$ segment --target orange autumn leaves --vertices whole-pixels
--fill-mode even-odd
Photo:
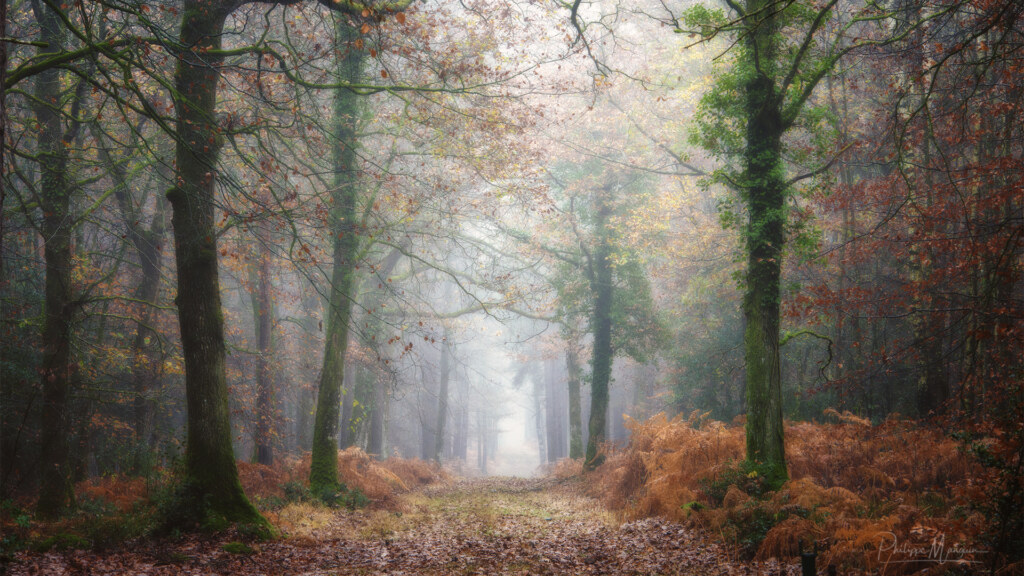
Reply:
[[[360,28],[360,34],[367,35],[373,30],[369,22],[364,22]],[[402,12],[398,12],[394,16],[399,25],[404,25],[406,22],[406,15]],[[370,18],[373,14],[369,9],[364,8],[361,13],[362,18]],[[357,39],[354,44],[357,49],[362,49],[364,45],[363,39]],[[377,58],[378,54],[377,50],[373,48],[369,48],[369,53],[372,58]],[[389,75],[386,69],[381,69],[380,74],[382,78],[387,78]]]

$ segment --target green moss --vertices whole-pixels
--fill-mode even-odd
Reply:
[[[257,551],[247,544],[242,542],[232,541],[234,542],[229,542],[222,545],[222,549],[227,552],[234,554],[250,555],[255,553]]]
[[[277,538],[278,534],[272,527],[265,523],[261,524],[237,523],[236,528],[237,532],[243,537],[250,540],[256,540],[265,541]]]
[[[355,262],[359,246],[359,237],[351,228],[352,223],[358,221],[356,209],[359,192],[358,128],[358,122],[364,99],[351,92],[340,90],[334,94],[332,127],[334,175],[331,192],[332,207],[330,224],[334,238],[332,258],[335,264],[332,274],[326,344],[317,401],[310,469],[310,487],[316,493],[325,493],[339,486],[337,474],[337,435],[344,363],[348,340],[347,336],[352,300],[351,295],[354,275],[351,263]],[[362,50],[349,50],[349,42],[362,36],[360,30],[346,18],[338,17],[336,21],[336,48],[345,56],[338,61],[338,77],[351,83],[362,80],[365,54]]]
[[[756,499],[763,498],[773,492],[779,490],[786,481],[786,477],[779,477],[774,467],[770,467],[744,460],[728,466],[713,479],[705,479],[700,482],[702,490],[717,506],[721,505],[730,486],[735,486],[748,495]]]
[[[165,194],[166,198],[172,203],[185,201],[186,199],[184,192],[180,188],[176,187],[172,187],[167,190]]]
[[[31,547],[34,551],[42,553],[55,549],[59,550],[82,549],[88,549],[92,547],[92,542],[86,538],[76,534],[64,533],[60,533],[35,543]]]
[[[698,501],[689,501],[680,506],[680,509],[684,511],[688,517],[691,512],[696,512],[704,509],[706,507]]]
[[[336,466],[337,468],[337,451],[329,437],[323,438],[326,434],[315,432],[312,453],[312,458],[309,478],[311,491],[318,492],[331,489],[338,484]],[[327,425],[321,421],[319,408],[316,426],[318,430]]]
[[[188,532],[198,530],[208,532],[222,532],[234,526],[258,526],[270,539],[277,534],[269,523],[244,496],[239,483],[236,493],[241,496],[235,498],[214,496],[209,490],[202,490],[196,484],[185,482],[171,486],[156,497],[158,524],[157,532],[164,534],[175,532]],[[233,482],[238,483],[237,476]]]
[[[201,516],[198,523],[203,531],[214,532],[222,532],[227,530],[231,525],[230,521],[223,515],[215,511],[209,511]]]

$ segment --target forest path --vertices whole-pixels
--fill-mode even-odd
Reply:
[[[302,504],[290,505],[268,516],[289,534],[280,540],[252,544],[250,553],[230,553],[230,535],[214,539],[191,536],[180,539],[146,542],[105,553],[74,551],[24,555],[11,566],[11,574],[222,574],[247,574],[323,576],[362,574],[410,575],[529,574],[555,574],[703,575],[756,573],[749,565],[731,563],[723,548],[684,526],[661,519],[647,519],[620,523],[600,502],[583,494],[579,481],[561,482],[550,479],[484,478],[425,488],[402,496],[395,510],[336,511]]]

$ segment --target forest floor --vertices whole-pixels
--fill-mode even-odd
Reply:
[[[360,574],[414,575],[525,574],[626,574],[634,575],[797,574],[797,565],[756,565],[732,559],[727,550],[708,537],[676,523],[658,518],[621,522],[598,501],[585,495],[579,480],[484,478],[431,486],[404,494],[395,510],[342,510],[293,503],[267,515],[285,533],[281,539],[262,542],[240,542],[239,534],[187,535],[176,538],[137,541],[102,552],[79,550],[18,553],[7,569],[10,575],[113,574],[246,574],[322,576]]]

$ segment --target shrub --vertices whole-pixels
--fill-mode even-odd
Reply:
[[[742,460],[737,462],[728,462],[713,478],[703,478],[698,481],[701,491],[717,505],[722,505],[730,488],[735,487],[745,494],[756,498],[760,498],[771,492],[779,489],[783,484],[776,479],[770,479],[762,475],[758,466],[747,461]]]
[[[19,506],[12,500],[1,500],[0,505],[0,565],[14,552],[23,548],[28,540],[32,520],[30,514]]]
[[[370,503],[370,499],[357,488],[349,488],[344,484],[340,484],[333,488],[324,488],[314,495],[315,498],[329,507],[335,508],[344,507],[350,509],[354,509],[364,507]]]
[[[357,447],[351,447],[338,453],[338,472],[341,485],[338,489],[327,490],[320,494],[309,494],[308,482],[311,456],[307,453],[300,458],[281,459],[272,467],[249,463],[239,462],[240,478],[246,494],[257,501],[263,509],[277,509],[286,503],[320,501],[336,507],[360,507],[370,505],[375,507],[392,508],[398,506],[397,495],[406,492],[415,487],[446,481],[447,477],[438,465],[415,459],[392,458],[382,461],[376,460]]]
[[[108,505],[120,512],[126,512],[137,506],[145,506],[149,499],[150,486],[146,478],[117,475],[108,475],[79,482],[75,487],[76,498],[82,502],[92,502],[98,505]]]
[[[825,413],[834,423],[786,423],[786,447],[790,481],[764,477],[759,468],[744,461],[744,428],[707,420],[707,414],[698,412],[670,420],[661,414],[644,422],[626,421],[633,435],[627,448],[607,450],[607,463],[587,477],[589,490],[626,518],[658,515],[691,523],[717,535],[755,558],[790,557],[798,552],[800,540],[823,544],[823,562],[874,573],[884,567],[887,573],[898,574],[914,570],[914,561],[884,565],[878,554],[880,535],[894,533],[925,542],[936,534],[944,535],[946,545],[963,544],[986,550],[999,549],[998,524],[1015,513],[1020,491],[997,490],[1010,484],[1001,470],[1013,466],[986,464],[984,447],[996,441],[975,440],[973,454],[941,431],[893,416],[876,426],[854,415],[830,410]],[[1011,528],[1002,534],[1017,534]]]

